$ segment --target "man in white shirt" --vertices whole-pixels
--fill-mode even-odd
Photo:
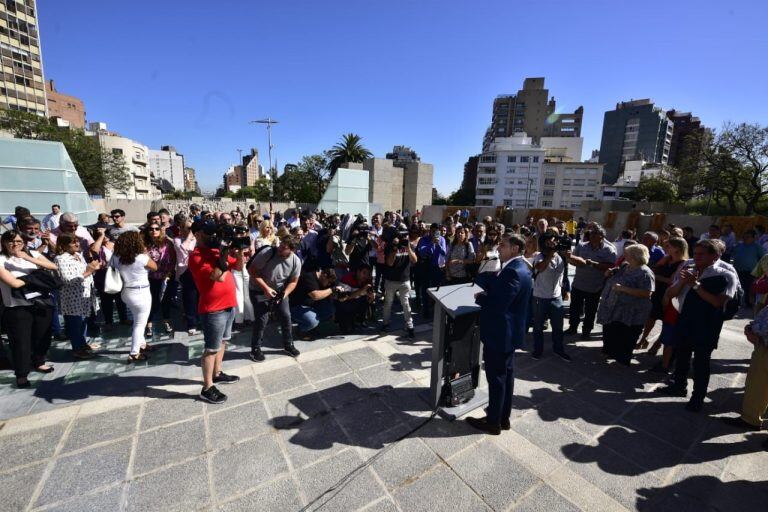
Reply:
[[[41,226],[44,231],[52,231],[58,228],[60,223],[61,211],[60,205],[54,204],[51,208],[51,213],[45,216],[42,221]]]
[[[59,227],[51,231],[49,238],[49,250],[55,251],[57,238],[62,233],[72,233],[76,235],[80,241],[81,247],[81,253],[83,257],[88,257],[90,248],[94,244],[94,240],[91,235],[85,227],[79,225],[79,219],[77,215],[71,212],[67,212],[61,215]]]
[[[563,342],[564,333],[563,329],[564,311],[565,310],[562,298],[562,286],[565,263],[563,259],[557,252],[557,240],[554,235],[546,233],[542,239],[543,250],[534,257],[533,317],[534,350],[531,356],[535,359],[540,359],[543,353],[544,333],[544,325],[547,319],[551,320],[552,332],[553,352],[565,361],[570,361],[571,357],[565,352]]]

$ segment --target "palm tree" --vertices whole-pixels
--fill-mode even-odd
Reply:
[[[362,145],[360,136],[352,133],[349,133],[342,136],[340,143],[335,144],[328,153],[329,159],[328,167],[330,171],[331,177],[335,174],[336,170],[345,163],[350,162],[361,163],[366,159],[371,157],[372,153]]]

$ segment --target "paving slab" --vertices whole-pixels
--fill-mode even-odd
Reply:
[[[143,474],[163,466],[177,462],[201,454],[206,450],[205,439],[205,427],[202,417],[144,432],[139,435],[133,467],[133,474]]]
[[[581,509],[569,501],[556,491],[547,485],[540,485],[516,504],[512,510],[515,512],[579,512]]]
[[[271,430],[267,413],[262,401],[258,400],[219,411],[211,407],[208,416],[208,425],[213,448],[225,447],[233,443],[260,435]]]
[[[243,493],[288,471],[288,466],[276,437],[270,434],[230,446],[213,454],[212,464],[214,488],[217,500],[224,500],[234,495]]]
[[[196,395],[179,393],[172,393],[165,397],[151,400],[145,404],[140,426],[141,431],[175,422],[186,420],[196,416],[201,416],[204,410],[204,406],[203,402],[198,400]]]
[[[129,484],[126,512],[149,512],[159,510],[180,512],[198,509],[211,503],[208,480],[207,462],[205,456],[191,461],[169,467],[134,480]]]
[[[130,435],[135,432],[140,406],[132,406],[77,418],[69,433],[63,449],[65,453],[98,443]]]
[[[123,491],[123,485],[117,484],[106,489],[79,496],[44,510],[47,512],[72,512],[95,511],[107,511],[120,510]]]
[[[283,512],[293,510],[301,510],[302,502],[292,478],[284,477],[273,481],[251,492],[219,506],[217,510],[221,512]]]
[[[5,435],[0,430],[0,470],[5,470],[44,459],[53,455],[67,426],[63,422],[41,428]]]
[[[307,378],[298,366],[290,366],[280,369],[258,374],[257,379],[264,396],[268,396],[287,391],[310,383]]]
[[[0,474],[0,489],[3,489],[3,497],[0,501],[0,512],[15,512],[21,510],[25,510],[31,499],[37,485],[40,480],[47,465],[46,463],[38,463],[38,464],[22,468],[11,472]]]
[[[453,512],[483,512],[491,510],[473,490],[462,482],[460,478],[446,466],[439,466],[410,484],[395,491],[393,497],[402,510],[412,512],[432,512],[436,510],[449,510]]]
[[[348,365],[338,355],[331,355],[331,356],[305,362],[300,361],[301,367],[306,375],[312,382],[316,382],[350,373],[353,369]]]
[[[418,477],[434,466],[441,463],[437,455],[418,438],[410,437],[383,449],[385,453],[378,455],[372,466],[374,470],[382,480],[389,490],[399,487]]]
[[[383,356],[373,349],[369,347],[363,347],[363,348],[339,353],[339,357],[354,370],[358,370],[386,362],[386,360]]]
[[[71,454],[58,459],[46,481],[36,504],[40,506],[64,500],[74,495],[83,494],[87,492],[112,483],[123,481],[126,477],[132,440],[128,439],[123,441]]]

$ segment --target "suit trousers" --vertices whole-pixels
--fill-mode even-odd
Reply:
[[[691,364],[691,356],[693,356],[693,392],[691,398],[692,402],[702,403],[706,395],[710,376],[710,368],[711,354],[714,349],[713,346],[706,344],[695,345],[690,339],[681,339],[676,347],[675,353],[676,361],[674,375],[674,385],[683,389],[687,388],[687,380],[688,374]]]
[[[489,398],[487,410],[487,422],[492,425],[499,425],[503,421],[508,421],[511,415],[514,382],[513,367],[514,351],[508,352],[500,352],[483,347],[483,355],[486,377],[488,382]]]
[[[250,296],[254,309],[254,314],[255,318],[252,329],[251,346],[252,350],[260,349],[262,345],[265,330],[268,323],[271,310],[278,317],[280,324],[283,344],[288,345],[293,342],[292,333],[292,321],[290,307],[290,297],[286,297],[272,307],[268,301],[258,301],[259,297],[263,299],[264,295],[257,294],[250,290]]]
[[[755,426],[760,426],[766,418],[766,410],[768,407],[768,346],[757,343],[753,352],[750,365],[746,376],[745,391],[742,404],[742,411],[741,418],[746,422]]]
[[[582,313],[584,314],[584,321],[582,333],[589,334],[593,329],[601,293],[600,291],[593,293],[583,291],[577,288],[573,288],[571,292],[571,302],[569,316],[569,329],[575,330],[578,327]]]

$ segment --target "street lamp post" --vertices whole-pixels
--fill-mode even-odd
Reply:
[[[277,124],[279,122],[269,117],[268,118],[252,121],[250,123],[267,124],[268,140],[269,169],[270,177],[272,178],[272,153],[273,145],[271,139],[271,128],[273,124]],[[273,185],[274,180],[270,179],[270,197],[272,197],[274,192]],[[275,175],[277,174],[275,171]]]

